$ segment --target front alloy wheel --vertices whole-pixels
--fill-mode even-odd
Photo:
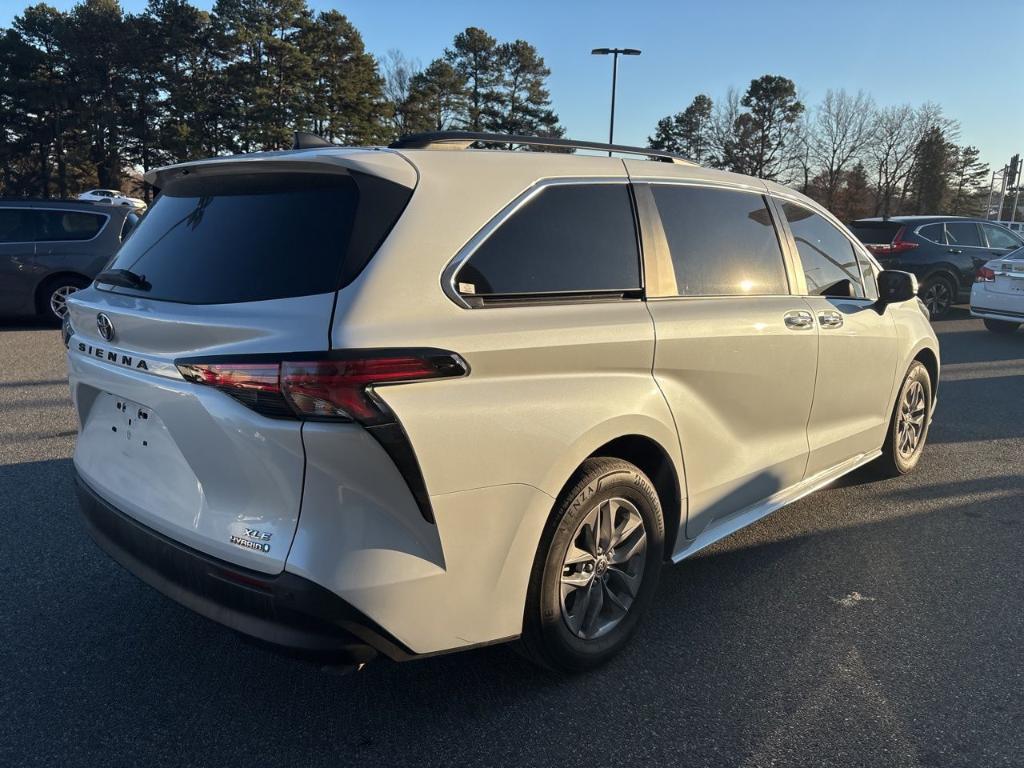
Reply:
[[[581,465],[567,489],[559,497],[540,542],[528,591],[521,646],[528,657],[545,667],[564,673],[594,668],[614,655],[628,642],[653,596],[661,563],[664,541],[664,523],[659,497],[648,477],[632,463],[613,458],[590,458]]]

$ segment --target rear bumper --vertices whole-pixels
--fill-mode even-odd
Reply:
[[[414,654],[372,621],[335,594],[307,579],[285,572],[272,576],[234,565],[191,549],[135,521],[102,499],[76,474],[77,493],[86,526],[92,538],[109,556],[146,583],[172,599],[202,615],[249,636],[288,649],[349,663],[364,663],[379,653],[401,661]]]
[[[1008,309],[996,308],[990,308],[972,305],[970,309],[971,315],[976,317],[1008,321],[1011,322],[1024,322],[1024,312],[1020,311],[1021,307],[1015,308],[1016,311]]]

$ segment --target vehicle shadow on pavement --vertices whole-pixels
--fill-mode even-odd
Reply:
[[[30,316],[25,317],[17,316],[0,316],[0,332],[7,331],[34,330],[41,330],[50,329],[59,332],[59,328],[56,322],[51,322],[38,317]]]
[[[1024,636],[1019,577],[1024,541],[1012,505],[995,514],[981,486],[950,481],[942,465],[883,485],[827,489],[783,510],[676,567],[666,567],[650,614],[631,645],[608,666],[584,676],[560,677],[541,672],[505,645],[402,664],[378,661],[360,673],[342,678],[260,647],[162,597],[112,562],[93,545],[76,517],[70,459],[0,466],[0,496],[6,503],[0,605],[6,630],[0,703],[9,733],[0,743],[0,763],[11,765],[502,765],[595,764],[758,765],[799,763],[885,765],[989,765],[1007,761],[1020,712],[1020,637]],[[1024,470],[1019,460],[997,490],[1022,487]],[[880,493],[909,499],[895,514],[876,505]]]

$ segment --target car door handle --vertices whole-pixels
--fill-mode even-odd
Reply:
[[[844,322],[843,317],[839,312],[835,311],[819,312],[818,319],[821,329],[832,329],[842,327]]]
[[[953,254],[962,254],[964,250],[960,249],[954,248],[949,248],[948,247],[947,252]]]
[[[814,327],[814,320],[811,312],[804,310],[794,310],[787,312],[784,316],[785,325],[790,329],[795,330],[808,330]]]

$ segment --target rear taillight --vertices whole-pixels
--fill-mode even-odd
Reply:
[[[982,266],[976,271],[975,282],[981,283],[988,282],[995,282],[996,273],[988,267]]]
[[[885,257],[894,255],[918,248],[919,244],[915,242],[907,241],[902,239],[906,231],[906,227],[902,226],[896,233],[891,243],[887,244],[872,244],[866,246],[871,252],[877,256]]]
[[[375,386],[466,375],[469,369],[458,355],[440,350],[374,350],[303,356],[290,355],[278,360],[231,358],[212,360],[199,359],[178,361],[177,366],[184,378],[192,382],[215,387],[262,414],[277,418],[296,418],[317,420],[356,421],[368,426],[392,422],[393,417],[386,405],[373,392]]]

